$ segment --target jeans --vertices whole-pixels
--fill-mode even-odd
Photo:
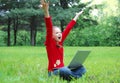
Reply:
[[[86,69],[82,66],[81,66],[77,68],[72,70],[67,67],[63,67],[58,69],[54,69],[52,72],[48,72],[48,76],[57,75],[59,75],[61,79],[62,78],[64,80],[71,81],[72,79],[76,79],[82,77],[82,76],[86,71]]]

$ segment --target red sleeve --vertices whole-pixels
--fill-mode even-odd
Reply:
[[[66,27],[62,34],[62,41],[63,43],[69,33],[70,31],[76,23],[74,20],[73,21],[72,19]]]
[[[47,17],[49,18],[45,18],[46,30],[46,40],[45,44],[49,44],[52,38],[52,25],[53,27],[51,17]]]

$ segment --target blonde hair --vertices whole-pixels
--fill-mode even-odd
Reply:
[[[53,26],[53,28],[59,28],[59,29],[61,28],[57,26]]]

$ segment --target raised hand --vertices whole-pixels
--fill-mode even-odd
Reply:
[[[78,16],[80,16],[83,12],[84,11],[81,11],[75,14]]]
[[[49,8],[49,0],[48,2],[44,0],[41,0],[41,8],[43,8],[46,12]]]
[[[75,20],[76,22],[79,17],[83,12],[84,11],[81,11],[75,14],[77,15],[73,18],[74,22]]]
[[[40,6],[44,11],[45,16],[48,17],[49,17],[49,1],[41,0],[40,0],[41,4]]]

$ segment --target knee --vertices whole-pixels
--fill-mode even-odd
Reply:
[[[81,67],[81,74],[85,74],[86,72],[86,68],[85,67]]]
[[[64,67],[60,69],[60,73],[66,73],[70,71],[67,67]]]
[[[75,76],[74,76],[76,79],[82,77],[86,72],[86,71],[85,67],[81,67],[76,71],[74,72]]]
[[[60,71],[60,78],[62,78],[64,80],[70,81],[72,79],[71,76],[71,70],[69,68],[65,67],[63,68],[61,68]]]

